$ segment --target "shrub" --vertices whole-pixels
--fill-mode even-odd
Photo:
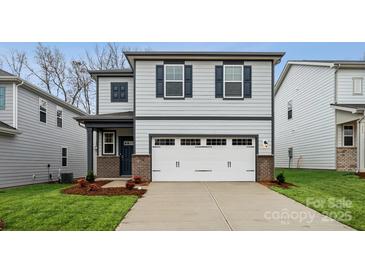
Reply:
[[[0,231],[4,230],[5,226],[5,221],[1,219],[0,220]]]
[[[140,176],[133,176],[133,181],[137,184],[143,183],[142,182],[142,177]]]
[[[132,180],[128,180],[126,184],[126,188],[129,190],[132,190],[135,186],[135,182]]]
[[[87,186],[87,181],[84,179],[80,179],[76,180],[76,183],[78,187],[83,188]]]
[[[280,185],[281,184],[285,183],[285,177],[283,173],[282,172],[278,174],[276,178]]]
[[[90,184],[88,188],[88,191],[96,191],[101,189],[102,188],[98,185],[94,183],[92,184]]]
[[[90,171],[87,173],[86,180],[89,182],[94,182],[95,181],[95,177],[96,177],[93,172],[94,171]]]

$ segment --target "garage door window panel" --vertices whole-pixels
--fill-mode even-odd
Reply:
[[[227,141],[225,140],[227,139],[207,139],[207,143],[205,143],[209,146],[226,146]]]
[[[238,139],[232,139],[232,145],[235,146],[247,146],[247,145],[251,146],[252,144],[252,139],[245,138],[242,138]]]
[[[155,146],[174,146],[175,144],[175,139],[155,139]]]
[[[180,141],[180,145],[183,146],[200,146],[201,144],[201,139],[181,139]]]

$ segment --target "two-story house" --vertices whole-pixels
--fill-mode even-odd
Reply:
[[[138,175],[152,181],[251,181],[272,179],[274,166],[273,82],[274,68],[284,54],[271,52],[124,52],[131,68],[127,70],[111,71],[89,71],[97,84],[97,115],[76,118],[85,125],[88,133],[88,169],[95,171],[98,177],[114,177]]]
[[[5,71],[0,70],[0,188],[28,184],[57,180],[61,172],[72,172],[76,178],[86,175],[86,130],[73,117],[87,114],[73,106],[46,92],[26,81]]]
[[[321,61],[288,61],[275,87],[275,163],[277,167],[307,168],[320,169],[335,169],[343,171],[365,171],[365,123],[364,119],[365,101],[364,83],[365,75],[365,61]]]

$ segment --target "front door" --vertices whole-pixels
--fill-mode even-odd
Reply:
[[[119,139],[119,145],[120,165],[120,175],[131,175],[132,171],[131,164],[132,160],[132,156],[134,149],[134,145],[133,138],[131,135],[130,137],[120,136]]]

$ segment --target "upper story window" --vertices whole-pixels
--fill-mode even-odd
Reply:
[[[63,121],[63,109],[61,107],[57,106],[56,113],[57,123],[57,127],[61,127],[62,129]]]
[[[363,78],[359,77],[357,78],[353,78],[353,94],[360,95],[363,93]]]
[[[291,99],[288,103],[288,119],[292,119],[292,112],[293,112],[292,108],[293,106],[292,101]]]
[[[114,155],[115,153],[115,132],[103,132],[103,154],[108,155]]]
[[[47,101],[41,98],[39,98],[39,109],[40,117],[40,121],[46,123],[47,117]]]
[[[243,98],[243,66],[241,65],[225,65],[224,68],[224,98]]]
[[[164,96],[166,98],[184,98],[184,65],[165,65],[165,70],[164,68],[165,74],[165,82],[164,87],[165,85]]]
[[[6,97],[5,91],[5,87],[0,87],[0,110],[5,110],[5,95]]]
[[[115,82],[111,83],[111,102],[128,102],[128,83],[126,82]]]
[[[343,130],[343,142],[344,146],[353,146],[354,140],[353,141],[354,133],[353,126],[351,125],[344,125]]]

